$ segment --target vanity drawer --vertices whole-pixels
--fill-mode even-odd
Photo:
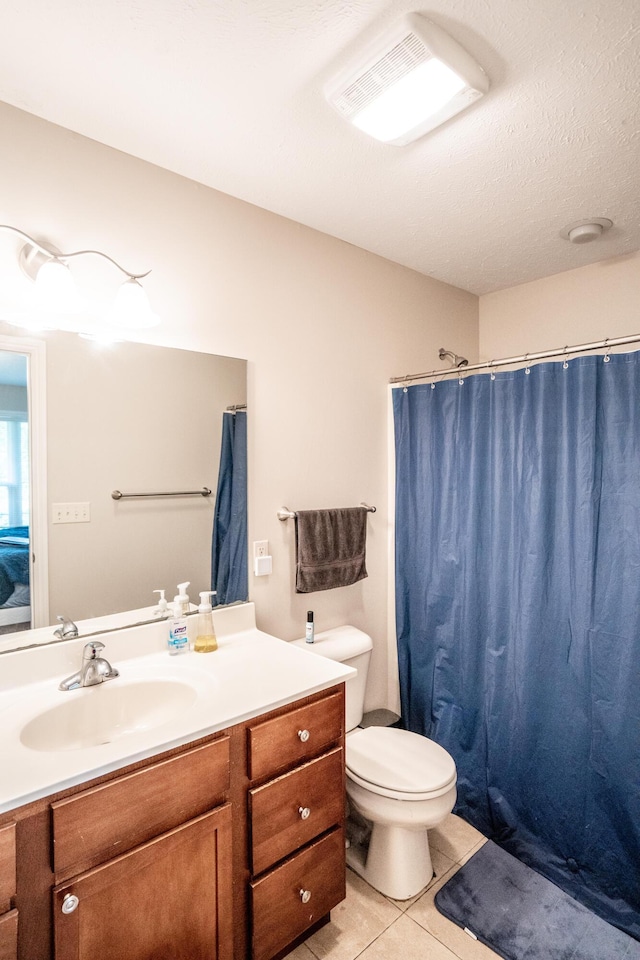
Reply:
[[[126,851],[207,811],[226,794],[229,788],[229,737],[222,738],[182,754],[52,804],[55,878],[58,882],[98,865]]]
[[[17,960],[18,910],[14,909],[0,917],[0,960]]]
[[[328,754],[249,792],[249,800],[252,842],[252,874],[259,874],[332,827],[343,822],[345,805],[344,784],[344,762],[342,748],[337,748]]]
[[[0,828],[0,914],[9,910],[11,906],[11,899],[15,896],[16,890],[16,826],[14,822]]]
[[[251,780],[258,780],[273,776],[290,767],[316,756],[327,747],[342,737],[344,728],[344,689],[275,718],[248,726],[249,748],[249,775]]]
[[[340,827],[251,884],[252,914],[252,960],[268,960],[289,944],[344,899],[346,893],[344,832]]]

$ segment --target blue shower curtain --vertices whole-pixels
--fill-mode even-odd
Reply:
[[[582,358],[507,372],[393,390],[396,455],[396,583],[397,629],[403,724],[441,743],[454,757],[458,771],[458,814],[610,922],[640,939],[640,353]]]
[[[248,599],[247,542],[247,414],[239,411],[234,414],[225,412],[223,416],[223,424],[219,473],[216,497],[212,544],[212,576],[211,589],[218,593],[212,599],[214,606]]]

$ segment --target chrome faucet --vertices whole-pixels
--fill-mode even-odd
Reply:
[[[111,666],[109,662],[100,656],[100,652],[104,649],[105,645],[99,641],[92,641],[84,645],[82,665],[79,671],[62,681],[59,686],[60,690],[65,691],[98,684],[119,676],[119,671]]]
[[[63,625],[55,630],[54,631],[54,635],[60,639],[74,638],[78,636],[78,628],[76,624],[65,617],[65,616],[59,615],[55,618]]]

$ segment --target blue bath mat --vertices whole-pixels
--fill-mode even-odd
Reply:
[[[640,960],[640,943],[598,917],[543,877],[489,840],[441,889],[435,896],[436,906],[443,915],[472,934],[506,960]]]

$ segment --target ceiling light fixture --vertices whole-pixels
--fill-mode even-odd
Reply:
[[[330,104],[343,116],[364,132],[381,141],[395,145],[406,145],[432,130],[479,99],[489,88],[489,78],[471,56],[446,32],[419,14],[406,14],[394,27],[371,44],[325,88],[325,94]]]
[[[145,291],[139,281],[149,275],[151,271],[141,274],[131,273],[105,253],[92,249],[63,253],[48,242],[35,239],[23,231],[8,224],[0,224],[0,229],[17,233],[25,242],[18,253],[18,262],[24,274],[34,281],[34,300],[31,311],[13,317],[4,317],[7,321],[16,325],[42,329],[48,328],[75,329],[82,333],[93,332],[87,330],[85,321],[77,319],[78,315],[90,313],[92,309],[78,289],[67,262],[73,258],[86,255],[100,256],[110,262],[127,278],[122,285],[107,316],[107,326],[116,327],[121,331],[147,328],[158,324],[161,320],[152,310]],[[70,315],[77,318],[69,323],[61,319]]]
[[[600,238],[602,234],[613,226],[613,222],[607,218],[591,218],[578,221],[569,225],[562,230],[560,235],[574,244],[584,244]]]

